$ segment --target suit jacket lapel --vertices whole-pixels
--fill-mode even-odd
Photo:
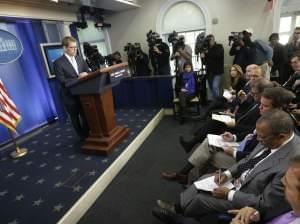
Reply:
[[[259,104],[256,104],[254,105],[244,114],[238,119],[236,123],[242,122],[240,121],[242,120],[256,109],[257,109],[258,105]]]
[[[78,76],[76,71],[71,63],[65,55],[62,56],[64,56],[64,60],[65,64],[68,68],[68,69],[70,72],[73,71],[72,74],[75,78],[76,77]]]
[[[261,163],[256,166],[253,170],[246,178],[242,184],[243,187],[245,185],[260,173],[273,167],[279,164],[281,160],[286,158],[292,148],[292,147],[295,137],[292,140],[277,151],[275,152],[267,158]]]
[[[78,73],[82,72],[81,71],[81,61],[80,61],[78,56],[75,56],[75,59],[77,63],[78,69]]]

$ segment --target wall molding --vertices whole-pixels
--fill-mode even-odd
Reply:
[[[167,0],[161,7],[159,13],[157,17],[156,24],[156,32],[160,34],[164,34],[162,32],[163,24],[163,20],[165,15],[172,6],[178,3],[182,3],[187,2],[193,3],[195,5],[200,9],[204,16],[205,22],[206,33],[212,33],[211,15],[210,15],[209,11],[206,6],[206,5],[203,0]]]

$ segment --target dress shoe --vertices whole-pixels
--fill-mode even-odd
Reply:
[[[182,146],[186,153],[189,153],[192,149],[192,147],[190,143],[186,142],[182,136],[180,136],[179,139],[180,145]]]
[[[162,172],[161,175],[161,177],[169,181],[173,181],[177,182],[181,184],[187,184],[187,175],[179,174],[175,172]]]
[[[154,207],[152,210],[152,215],[161,221],[167,224],[174,224],[178,223],[176,221],[176,217],[177,217],[176,213],[171,212],[165,209],[163,209],[159,207]]]
[[[168,212],[176,213],[175,208],[175,206],[174,205],[167,202],[161,200],[157,200],[156,202],[159,207],[163,209],[170,211]]]

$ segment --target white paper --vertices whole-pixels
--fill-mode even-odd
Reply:
[[[233,97],[233,96],[229,90],[228,89],[224,89],[223,96],[225,98],[229,101],[231,101]]]
[[[208,191],[212,191],[216,188],[221,187],[225,187],[229,189],[233,189],[234,187],[234,185],[229,181],[222,185],[217,185],[214,181],[214,176],[210,176],[210,177],[194,182],[195,187],[199,190]]]
[[[212,118],[213,120],[217,120],[224,123],[235,122],[235,118],[234,120],[231,116],[227,115],[224,115],[212,114]]]
[[[237,147],[240,145],[236,142],[228,142],[223,140],[222,136],[218,135],[209,134],[207,135],[208,143],[209,145],[222,148],[227,147]]]

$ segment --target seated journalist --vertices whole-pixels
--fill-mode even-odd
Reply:
[[[300,142],[299,137],[294,134],[294,127],[293,122],[288,113],[281,110],[272,110],[263,114],[258,120],[256,124],[257,137],[260,142],[249,156],[243,159],[222,173],[217,172],[213,175],[215,182],[218,186],[211,192],[202,191],[197,189],[194,184],[180,194],[179,202],[172,204],[160,200],[156,201],[158,206],[152,210],[152,214],[160,220],[166,223],[177,223],[178,217],[192,217],[198,219],[205,215],[212,213],[222,213],[232,209],[239,209],[249,205],[260,211],[262,220],[268,220],[290,210],[290,206],[285,200],[283,186],[281,180],[285,173],[288,167],[290,159],[299,151],[298,146]],[[234,185],[233,190],[221,185],[230,180]]]

